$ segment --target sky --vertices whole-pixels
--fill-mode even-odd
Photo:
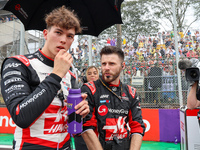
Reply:
[[[186,13],[185,21],[189,24],[190,23],[195,19],[194,16],[194,12],[192,8],[190,7],[189,7],[187,12]],[[190,31],[191,29],[192,33],[193,35],[195,31],[198,30],[200,31],[200,25],[199,27],[200,21],[199,19],[198,21],[197,21],[190,26],[189,29]],[[170,23],[165,23],[167,22],[160,24],[160,28],[162,28],[159,30],[163,31],[166,30],[168,30],[166,31],[171,30]],[[161,22],[160,19],[159,21]]]

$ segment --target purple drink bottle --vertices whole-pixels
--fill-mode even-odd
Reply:
[[[81,93],[81,89],[70,89],[69,92],[69,94],[67,98],[67,102],[68,118],[68,133],[73,134],[81,133],[82,131],[82,116],[78,114],[75,113],[76,110],[74,108],[76,105],[82,101]]]

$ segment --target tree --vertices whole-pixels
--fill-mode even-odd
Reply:
[[[132,43],[136,38],[138,34],[140,34],[148,36],[148,35],[153,33],[157,33],[159,29],[158,26],[159,26],[159,22],[155,20],[150,11],[150,8],[146,2],[147,1],[141,0],[136,0],[138,1],[132,0],[128,0],[130,1],[125,1],[122,3],[121,10],[123,24],[122,25],[122,38],[126,38],[126,42],[132,44]],[[102,36],[108,35],[110,37],[116,37],[117,32],[116,27],[116,25],[113,26],[107,29],[100,34],[100,38]]]
[[[175,0],[175,4],[176,12],[177,28],[180,32],[181,29],[182,31],[188,29],[193,23],[199,19],[199,15],[200,13],[198,9],[200,4],[199,5],[200,0],[197,4],[197,0]],[[162,21],[162,23],[166,22],[170,23],[170,26],[173,31],[174,24],[173,19],[172,2],[172,0],[148,0],[147,2],[151,7],[154,13],[154,16]],[[186,13],[190,7],[192,7],[196,9],[196,13],[194,15],[195,18],[193,20],[189,21],[186,19]]]

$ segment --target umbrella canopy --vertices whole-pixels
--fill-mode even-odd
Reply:
[[[55,8],[60,7],[64,5],[74,11],[78,16],[81,22],[82,32],[82,34],[86,34],[90,35],[97,36],[104,30],[109,27],[115,24],[120,24],[122,23],[121,14],[120,9],[121,11],[121,4],[124,0],[9,0],[6,4],[3,9],[11,12],[20,19],[23,24],[24,24],[25,30],[41,30],[41,31],[46,28],[46,25],[44,20],[45,14],[49,13],[50,12]]]

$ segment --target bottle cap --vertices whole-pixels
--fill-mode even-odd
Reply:
[[[69,92],[70,94],[74,94],[81,93],[81,89],[80,88],[78,89],[69,89]]]

